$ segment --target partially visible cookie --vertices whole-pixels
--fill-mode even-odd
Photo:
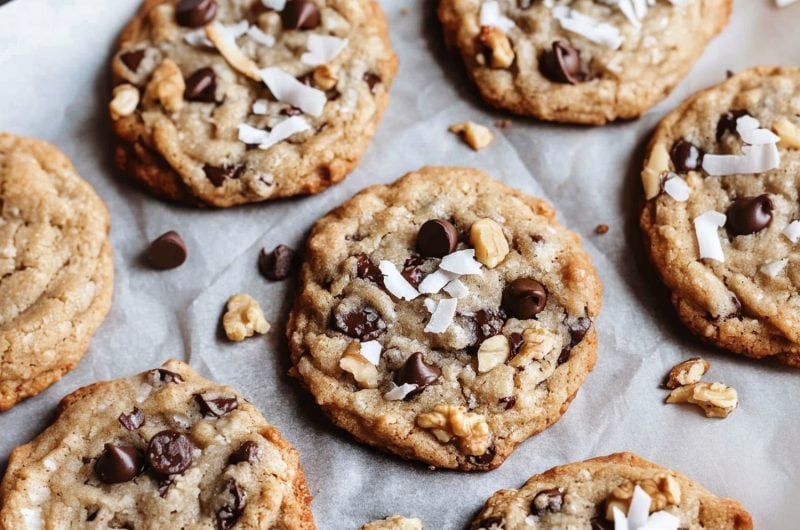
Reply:
[[[317,222],[309,238],[301,278],[301,287],[287,327],[294,366],[291,373],[309,390],[332,420],[362,442],[438,467],[480,470],[497,468],[518,444],[552,424],[564,413],[595,362],[597,337],[593,323],[600,309],[601,284],[577,235],[560,226],[550,205],[491,179],[481,171],[455,167],[429,167],[405,176],[393,184],[367,188]]]
[[[668,94],[689,71],[708,43],[727,23],[731,10],[731,0],[654,1],[619,0],[440,0],[438,13],[448,42],[459,49],[468,72],[485,100],[497,107],[546,120],[600,125],[618,119],[636,118]]]
[[[681,321],[701,339],[731,351],[758,358],[773,358],[796,367],[800,364],[800,183],[800,68],[758,67],[739,74],[686,100],[662,121],[652,139],[642,175],[646,200],[640,221],[650,259],[669,290]]]
[[[8,409],[23,399],[37,394],[58,380],[76,365],[88,348],[89,340],[110,309],[113,289],[113,261],[109,235],[110,218],[105,205],[89,184],[80,177],[67,157],[56,148],[41,141],[0,133],[0,280],[0,411]]]
[[[751,517],[737,501],[716,496],[681,474],[645,460],[631,453],[620,453],[556,467],[530,478],[521,489],[500,490],[490,497],[470,526],[471,530],[528,530],[532,528],[547,530],[574,528],[598,530],[614,530],[614,508],[624,515],[630,512],[632,498],[637,487],[651,499],[649,506],[650,518],[660,518],[664,525],[657,528],[680,528],[686,530],[751,530],[753,526]]]
[[[121,169],[156,194],[175,201],[223,207],[321,191],[343,179],[358,162],[377,129],[398,63],[389,41],[385,16],[376,0],[145,0],[143,7],[123,32],[112,62],[115,86],[109,111],[119,140],[115,160]]]
[[[407,518],[400,516],[391,516],[384,519],[373,521],[362,526],[360,530],[423,530],[423,524],[421,520],[414,518]]]
[[[203,379],[187,365],[172,359],[159,368],[125,379],[99,383],[80,389],[63,399],[57,421],[31,442],[14,450],[0,489],[0,530],[43,528],[227,529],[231,528],[305,530],[316,528],[309,507],[310,498],[297,452],[263,417],[260,412],[232,388]]]

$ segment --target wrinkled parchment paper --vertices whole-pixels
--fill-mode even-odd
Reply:
[[[76,388],[98,380],[125,376],[156,366],[169,357],[186,360],[205,375],[239,388],[300,450],[314,500],[313,509],[319,528],[354,530],[367,520],[395,513],[421,517],[430,530],[462,529],[494,490],[520,486],[530,475],[563,463],[628,449],[689,475],[717,493],[741,500],[754,516],[757,529],[794,529],[800,522],[800,449],[800,373],[727,355],[702,345],[681,327],[644,257],[636,221],[641,192],[638,174],[647,140],[658,120],[688,94],[724,79],[726,69],[739,70],[761,63],[799,64],[800,58],[800,4],[777,10],[770,0],[736,0],[732,21],[673,94],[638,121],[599,128],[556,126],[502,115],[483,106],[454,56],[445,53],[435,14],[435,0],[382,0],[401,65],[381,129],[360,166],[344,183],[318,196],[218,211],[181,208],[158,201],[132,186],[114,170],[105,108],[110,90],[108,62],[116,36],[138,6],[140,0],[17,0],[0,8],[0,130],[42,138],[61,147],[107,203],[112,215],[116,273],[114,305],[80,365],[51,388],[0,416],[0,473],[12,448],[31,439],[51,422],[59,398]],[[388,182],[425,164],[461,164],[483,168],[499,179],[554,202],[562,222],[582,235],[605,286],[603,313],[596,324],[600,335],[598,364],[561,422],[521,446],[497,471],[477,475],[430,470],[362,446],[327,422],[312,402],[286,374],[289,365],[283,330],[294,286],[291,282],[267,283],[256,271],[259,248],[285,242],[299,249],[314,220],[370,183]],[[662,405],[666,393],[657,386],[670,366],[692,355],[703,355],[713,363],[708,378],[737,387],[742,405],[727,420],[706,419],[693,408]],[[219,337],[219,320],[227,296],[245,291],[260,300],[273,327],[268,336],[232,345]],[[140,265],[140,253],[150,240],[169,229],[180,230],[190,249],[190,260],[178,270],[157,273]],[[468,118],[488,125],[505,116],[513,120],[490,147],[475,154],[445,129],[451,124]],[[599,222],[611,226],[608,235],[593,234]]]

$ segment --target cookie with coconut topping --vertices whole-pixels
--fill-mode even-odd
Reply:
[[[645,460],[631,453],[620,453],[556,467],[529,479],[522,488],[498,490],[488,501],[470,526],[471,530],[512,530],[582,528],[596,530],[608,529],[645,530],[751,530],[753,526],[751,517],[738,502],[714,495],[698,484],[681,474]]]
[[[187,365],[172,359],[159,368],[125,379],[97,383],[78,390],[62,399],[57,420],[30,443],[13,450],[0,490],[0,526],[1,530],[44,528],[185,528],[210,529],[279,528],[289,530],[311,530],[315,528],[309,505],[311,500],[297,453],[275,428],[268,424],[259,411],[232,388],[203,379]]]
[[[800,68],[759,67],[741,73],[688,99],[662,121],[651,142],[642,176],[646,199],[640,221],[652,263],[672,294],[672,300],[683,323],[702,339],[734,352],[758,358],[773,358],[794,366],[800,366],[800,267],[800,201],[797,176],[800,171]]]
[[[308,241],[300,292],[290,317],[287,332],[292,352],[293,372],[334,422],[361,441],[437,467],[482,470],[498,467],[519,443],[548,427],[563,414],[595,362],[597,336],[593,323],[600,309],[601,284],[577,236],[556,223],[554,210],[546,203],[494,181],[481,171],[454,167],[430,167],[407,175],[391,185],[369,187],[316,223]]]
[[[728,22],[732,0],[440,0],[438,12],[448,43],[459,49],[468,72],[485,100],[497,107],[544,120],[600,125],[613,120],[636,118],[668,94],[689,71],[708,43]]]
[[[398,62],[388,39],[385,17],[376,0],[145,0],[143,7],[122,34],[112,64],[115,86],[109,108],[118,141],[115,157],[118,167],[159,196],[180,202],[223,207],[321,191],[344,178],[358,162],[379,125]]]

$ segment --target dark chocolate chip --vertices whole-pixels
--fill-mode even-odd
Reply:
[[[431,257],[440,258],[452,253],[455,249],[458,242],[459,236],[457,229],[453,224],[446,220],[438,219],[434,219],[426,222],[422,225],[417,235],[416,248],[420,255],[424,257]]]
[[[540,70],[543,75],[552,81],[559,83],[577,84],[586,81],[588,75],[582,70],[580,56],[579,52],[567,42],[563,41],[553,41],[551,50],[546,51],[540,58]]]
[[[161,477],[158,481],[157,486],[157,490],[161,498],[165,498],[167,494],[169,489],[174,482],[175,476],[167,476]]]
[[[168,231],[157,238],[151,243],[147,251],[146,256],[149,263],[154,269],[165,270],[176,268],[182,265],[186,260],[188,255],[188,251],[186,246],[180,235],[175,231]]]
[[[511,395],[513,396],[506,396],[502,398],[499,399],[499,403],[504,406],[506,410],[509,410],[515,406],[517,400],[516,396]]]
[[[143,412],[139,408],[134,408],[129,414],[121,414],[118,419],[121,425],[128,431],[133,431],[141,427],[145,422],[145,417]]]
[[[312,0],[288,0],[281,14],[284,29],[289,29],[296,30],[300,29],[305,30],[313,29],[319,26],[321,21],[320,11]]]
[[[194,397],[204,417],[210,417],[219,418],[224,416],[238,408],[238,400],[236,396],[228,397],[223,396],[219,397],[211,397],[204,394],[194,394]]]
[[[427,261],[423,258],[415,255],[410,257],[406,260],[401,274],[411,285],[417,288],[421,282],[424,274],[420,267]]]
[[[590,520],[591,530],[615,530],[615,522],[606,520],[604,517],[595,517]]]
[[[540,243],[544,243],[546,239],[542,236],[538,234],[534,234],[530,236],[532,241],[537,244]]]
[[[357,260],[357,274],[359,278],[371,281],[383,287],[384,283],[383,275],[378,266],[370,259],[368,255],[364,253],[360,253],[355,256]]]
[[[726,213],[727,216],[726,227],[729,232],[735,236],[752,234],[760,231],[767,227],[771,223],[774,206],[772,201],[766,193],[756,197],[744,197],[736,199],[729,207]]]
[[[258,265],[261,274],[270,281],[281,281],[289,277],[294,271],[297,263],[296,252],[291,248],[285,245],[281,244],[274,248],[271,252],[267,252],[266,249],[262,249],[259,256]]]
[[[397,385],[408,384],[416,384],[418,388],[407,394],[406,398],[412,397],[422,392],[428,386],[436,382],[443,372],[439,367],[425,363],[422,353],[416,351],[408,358],[404,364],[398,371],[395,376],[395,382]]]
[[[191,74],[186,81],[186,87],[184,95],[186,100],[210,103],[216,102],[216,97],[217,77],[213,68],[209,67],[199,69]]]
[[[289,107],[282,109],[280,112],[281,115],[292,117],[292,116],[296,116],[302,114],[302,111],[298,108],[293,106],[289,106]]]
[[[737,129],[737,120],[741,117],[749,114],[746,110],[731,110],[722,114],[719,119],[716,130],[716,138],[717,142],[720,142],[726,133],[735,133]]]
[[[162,368],[158,368],[149,371],[148,373],[152,379],[157,381],[176,384],[183,383],[184,381],[183,377],[179,374]]]
[[[490,445],[484,454],[478,456],[470,455],[467,456],[467,461],[472,464],[478,466],[486,466],[492,462],[496,454],[496,448],[494,445]]]
[[[141,452],[133,446],[118,445],[106,443],[102,454],[97,458],[94,468],[95,472],[100,480],[107,484],[116,484],[130,481],[141,473],[144,469],[145,459]]]
[[[564,495],[562,491],[556,488],[541,491],[535,495],[531,503],[530,510],[533,515],[540,515],[544,513],[556,513],[561,511],[563,505]]]
[[[216,513],[217,527],[220,530],[227,530],[233,527],[242,515],[246,504],[246,494],[241,488],[235,480],[230,480],[225,487],[225,492],[228,494],[230,501],[219,509]]]
[[[342,315],[336,315],[335,320],[336,328],[340,331],[351,337],[366,341],[375,340],[386,332],[386,324],[377,311],[373,308],[365,305],[361,310],[352,312]]]
[[[519,278],[510,283],[504,290],[502,302],[503,308],[509,316],[523,320],[533,318],[544,309],[547,301],[547,292],[543,285],[537,281],[531,278]]]
[[[255,463],[260,457],[260,449],[257,443],[253,441],[246,441],[234,452],[229,456],[228,463],[231,465],[235,465],[241,463]]]
[[[505,520],[501,517],[491,517],[481,521],[478,526],[478,530],[504,530],[505,526]]]
[[[701,168],[704,154],[698,147],[683,139],[679,139],[673,145],[670,152],[671,159],[675,167],[676,171],[683,173]]]
[[[509,360],[513,358],[518,354],[521,347],[524,341],[522,334],[517,332],[512,332],[508,337],[510,347]]]
[[[145,50],[135,50],[124,53],[120,56],[120,59],[127,68],[136,74],[145,54]]]
[[[377,74],[370,72],[366,72],[363,77],[364,82],[367,84],[371,94],[375,95],[377,85],[383,81]]]
[[[479,310],[474,313],[471,318],[476,339],[473,346],[477,347],[487,339],[500,333],[505,322],[503,315],[491,310]]]
[[[587,317],[579,317],[567,325],[570,336],[569,342],[563,347],[557,362],[559,365],[565,363],[568,359],[573,348],[580,343],[588,332],[592,325],[591,319]],[[565,316],[564,322],[566,323],[567,319]]]
[[[240,165],[220,167],[205,165],[203,169],[206,176],[214,186],[218,187],[222,186],[227,179],[235,179],[239,178],[244,170],[244,166]]]
[[[153,436],[149,443],[147,453],[148,462],[155,472],[163,476],[183,473],[192,464],[192,456],[193,446],[190,440],[183,434],[173,430],[164,430]]]
[[[210,22],[215,18],[218,8],[216,0],[180,0],[176,7],[176,20],[181,26],[195,28],[204,26]]]

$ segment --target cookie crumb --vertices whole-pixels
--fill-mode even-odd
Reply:
[[[610,227],[606,224],[599,224],[595,229],[595,233],[599,235],[602,235],[608,233]]]
[[[409,15],[410,11],[410,9],[408,8],[401,8],[399,12],[401,16],[405,16]]]
[[[453,133],[458,134],[464,141],[468,145],[474,150],[477,151],[487,146],[492,143],[494,139],[494,135],[488,127],[469,121],[451,125],[448,130]]]
[[[223,325],[225,333],[228,339],[232,341],[241,341],[256,334],[263,334],[270,330],[271,326],[266,320],[260,306],[256,300],[247,294],[237,294],[230,297],[227,303],[227,307],[226,312],[223,317]]]
[[[507,119],[506,119],[495,120],[494,124],[497,128],[504,129],[506,129],[510,127],[511,123],[511,121]]]

